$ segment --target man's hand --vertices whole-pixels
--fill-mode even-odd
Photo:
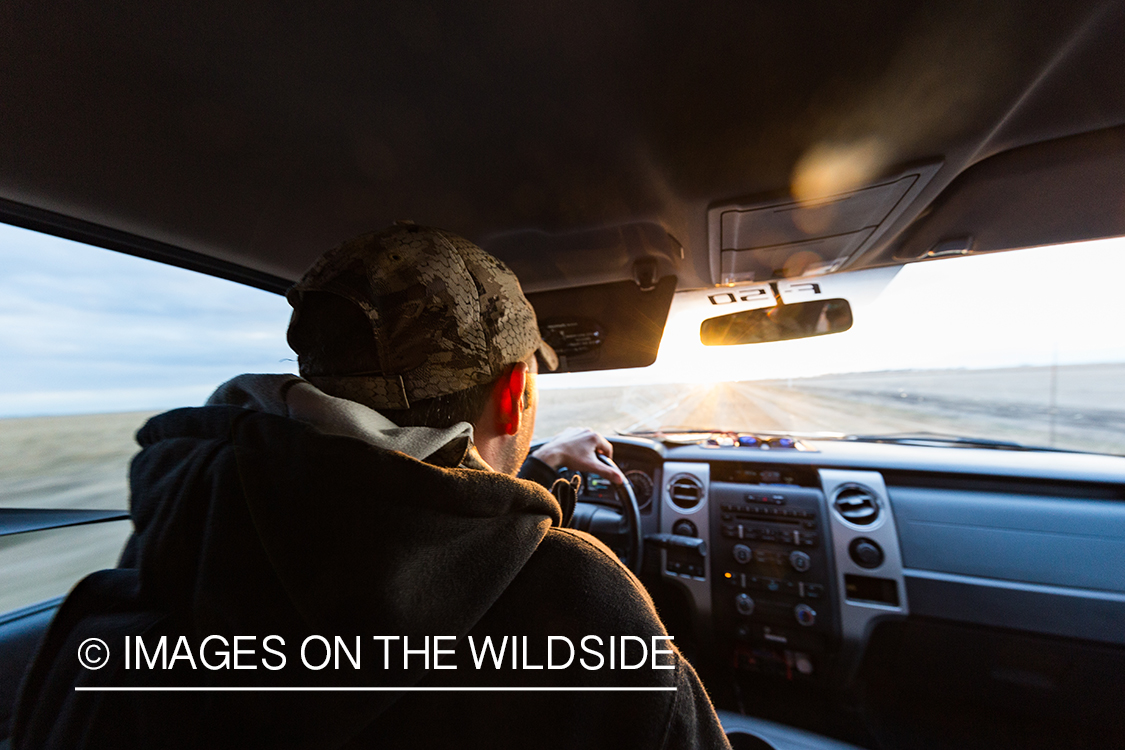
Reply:
[[[612,458],[613,452],[612,445],[601,435],[588,428],[568,428],[534,451],[531,455],[555,469],[565,466],[569,469],[595,473],[616,484],[624,484],[625,478],[619,471],[603,463],[597,457],[597,453]]]

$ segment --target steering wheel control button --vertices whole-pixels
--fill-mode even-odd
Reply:
[[[746,564],[752,561],[753,555],[751,548],[743,544],[736,544],[733,549],[733,554],[735,561],[741,564]]]
[[[746,616],[750,616],[754,613],[755,605],[754,601],[749,595],[742,593],[735,596],[735,608],[739,615]]]
[[[811,568],[812,562],[810,557],[807,553],[800,551],[792,551],[789,556],[789,562],[793,569],[801,573],[806,572]]]
[[[815,624],[817,615],[816,611],[807,604],[802,603],[796,605],[793,610],[796,621],[801,625],[805,627],[809,627]]]
[[[680,519],[673,524],[672,529],[673,534],[682,536],[697,537],[698,533],[697,527],[691,521],[684,519]]]
[[[858,566],[868,569],[873,569],[879,567],[885,559],[884,553],[880,546],[872,540],[861,537],[852,541],[848,549],[851,558]]]

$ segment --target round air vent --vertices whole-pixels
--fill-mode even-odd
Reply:
[[[702,483],[695,477],[689,474],[680,474],[673,478],[668,486],[669,497],[672,504],[681,510],[688,511],[695,509],[703,499],[704,491]]]
[[[858,485],[849,485],[837,490],[833,503],[834,510],[846,521],[857,526],[867,526],[873,523],[879,516],[879,505],[874,492],[868,488]]]

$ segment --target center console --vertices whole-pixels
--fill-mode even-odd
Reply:
[[[832,563],[825,500],[815,473],[804,469],[718,461],[711,464],[710,500],[712,605],[718,653],[730,657],[734,669],[778,676],[790,680],[816,680],[822,675],[825,656],[838,633]]]
[[[709,634],[709,649],[717,661],[744,676],[763,675],[799,683],[824,684],[846,678],[854,671],[873,626],[886,618],[902,618],[909,613],[895,522],[881,474],[871,471],[821,468],[754,455],[755,460],[739,460],[741,452],[697,449],[679,453],[688,460],[666,461],[661,498],[660,529],[665,534],[702,538],[706,545],[671,545],[661,553],[661,575],[686,590],[692,601],[696,632]]]

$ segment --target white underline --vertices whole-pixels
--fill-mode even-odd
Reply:
[[[194,686],[175,686],[131,687],[119,686],[101,687],[77,686],[73,689],[77,692],[675,692],[677,687],[518,687],[510,686],[488,687],[382,687],[364,686],[356,687],[334,686],[295,686],[261,687],[219,686],[212,687]]]

